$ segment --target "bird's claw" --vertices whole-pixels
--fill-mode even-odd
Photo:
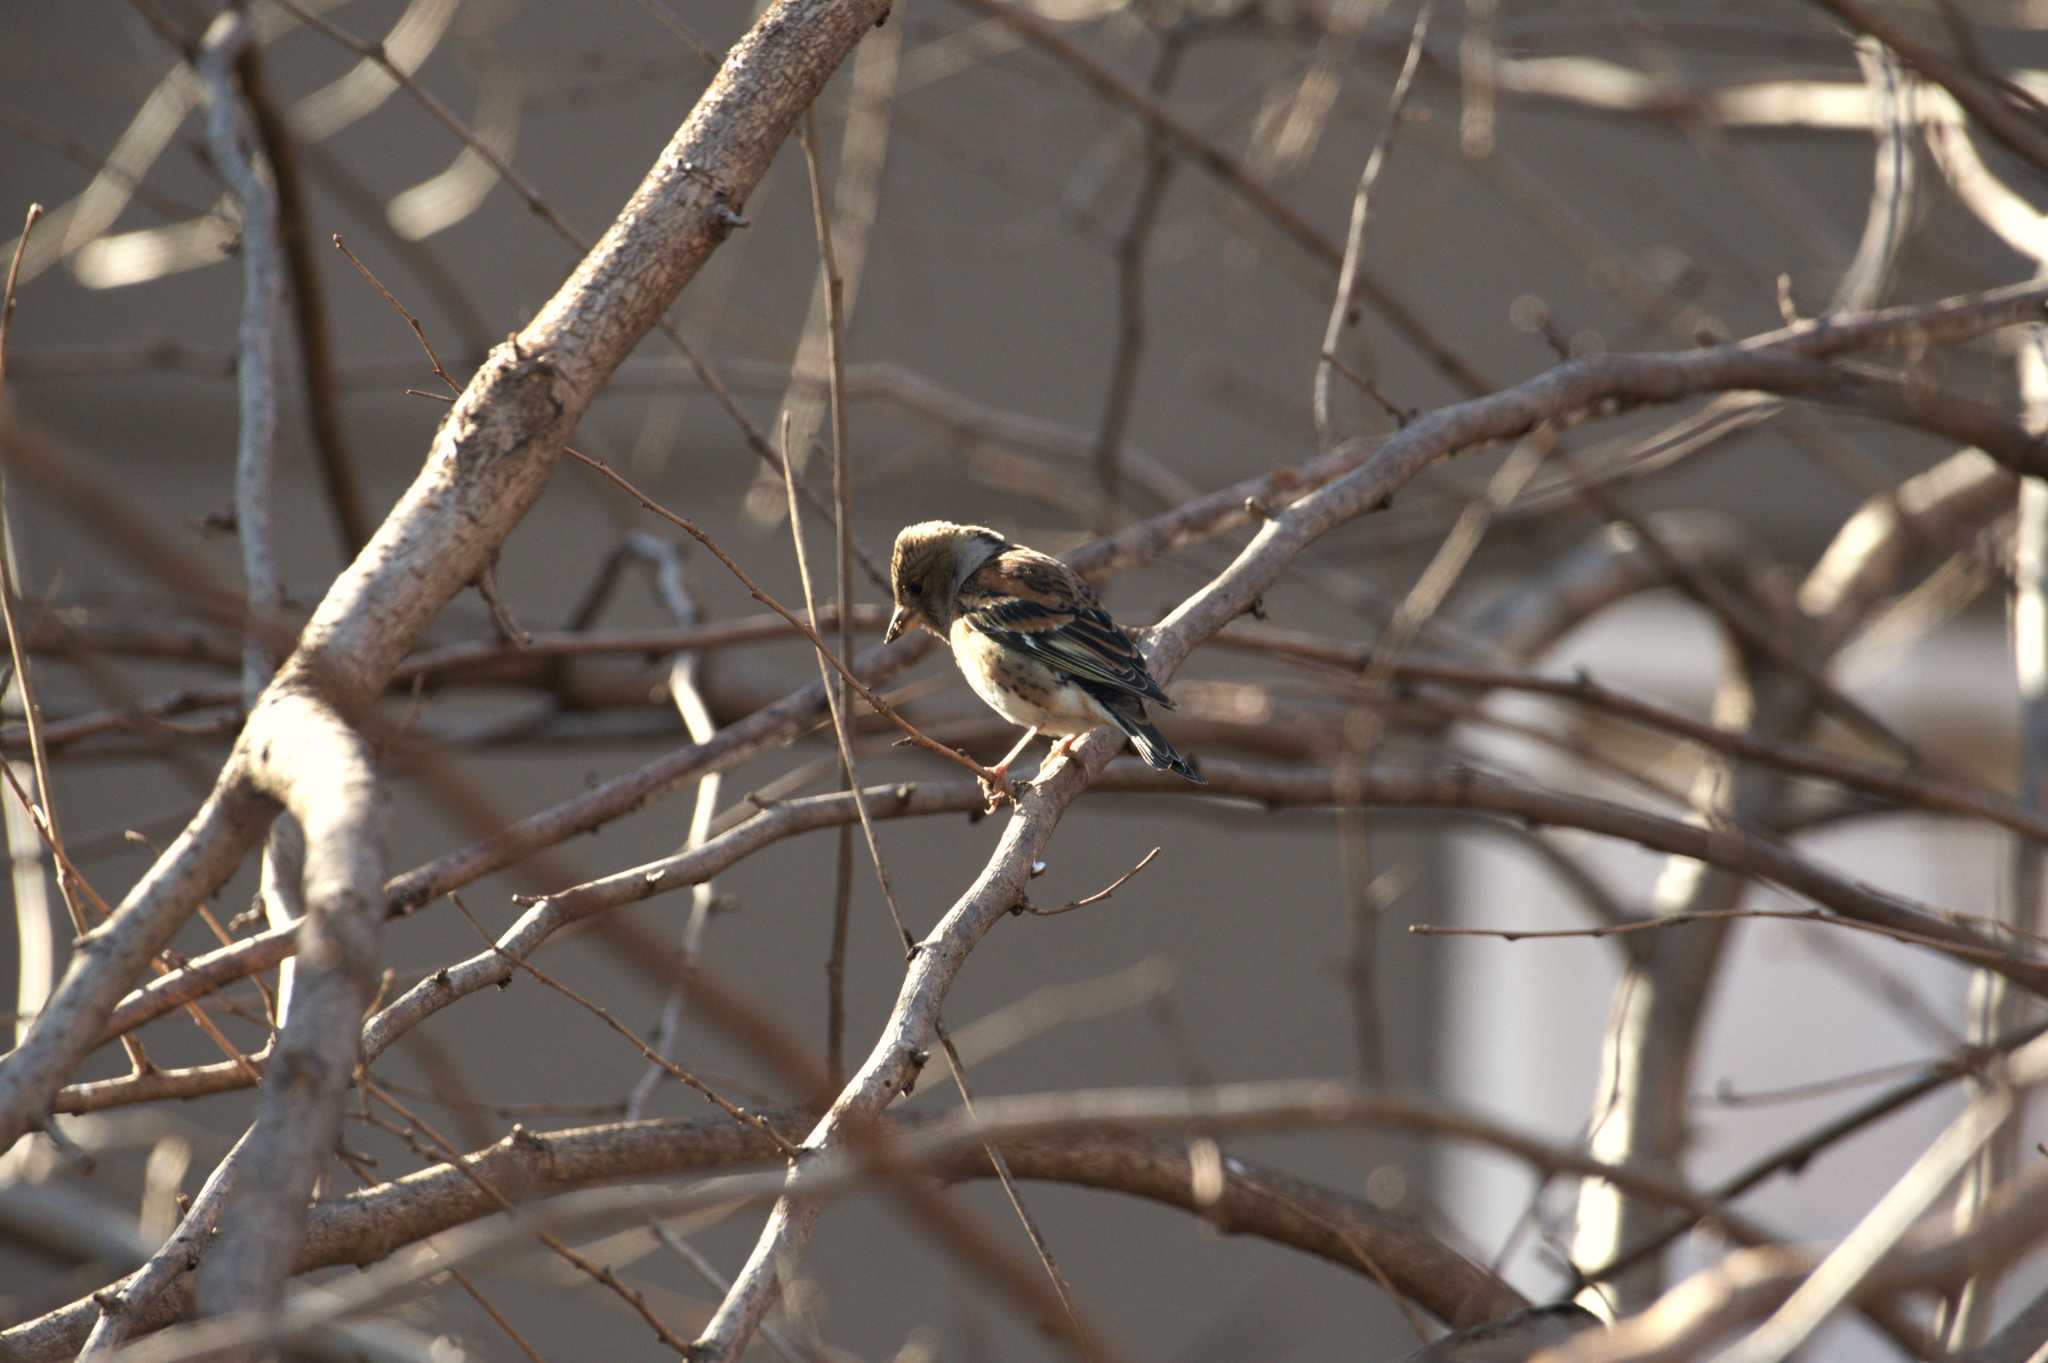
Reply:
[[[1005,802],[1014,805],[1016,801],[1015,790],[1004,769],[990,769],[978,778],[985,805],[985,813],[994,814]]]

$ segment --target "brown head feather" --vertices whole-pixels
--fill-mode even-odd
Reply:
[[[895,610],[884,639],[892,639],[914,625],[920,624],[943,638],[952,623],[955,592],[966,573],[1009,543],[1000,533],[987,527],[936,520],[909,525],[897,535],[892,555],[891,580]]]

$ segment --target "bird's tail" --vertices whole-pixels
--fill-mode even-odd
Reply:
[[[1196,784],[1206,784],[1205,780],[1189,762],[1178,753],[1159,731],[1145,720],[1142,703],[1133,702],[1126,704],[1108,705],[1104,707],[1128,737],[1137,753],[1151,766],[1157,769],[1171,771]]]

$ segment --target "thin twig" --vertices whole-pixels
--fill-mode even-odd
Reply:
[[[1113,515],[1121,487],[1123,446],[1137,392],[1137,382],[1146,333],[1144,310],[1145,260],[1175,164],[1165,136],[1157,127],[1146,131],[1144,171],[1130,217],[1115,252],[1119,325],[1108,390],[1095,442],[1094,461],[1102,495],[1110,504],[1103,511]],[[1186,44],[1186,32],[1179,21],[1163,32],[1147,90],[1153,99],[1164,101],[1176,76]]]
[[[83,936],[91,926],[80,901],[81,887],[65,853],[58,817],[52,797],[42,712],[33,688],[16,611],[17,592],[14,577],[14,546],[11,522],[7,514],[6,481],[0,477],[0,618],[4,620],[12,671],[12,686],[19,696],[26,728],[35,788],[34,800],[21,793],[30,819],[50,849],[59,893],[76,935]],[[19,266],[30,236],[43,212],[41,204],[31,204],[9,265],[0,304],[0,384],[4,384],[7,342],[15,305]],[[145,1073],[152,1067],[138,1039],[124,1038],[123,1044],[135,1073]],[[10,784],[16,782],[12,768],[0,761]],[[44,901],[33,907],[34,913],[45,914]],[[17,905],[19,912],[31,912],[30,904]]]
[[[869,248],[884,186],[903,33],[897,24],[865,39],[853,55],[840,142],[840,163],[835,184],[828,193],[821,176],[811,175],[814,223],[821,214],[832,219],[829,255],[821,251],[815,288],[811,289],[793,361],[780,373],[781,413],[790,419],[790,430],[778,447],[796,460],[799,485],[809,494],[809,484],[801,481],[832,393],[816,380],[821,367],[829,374],[837,362],[831,360],[833,313],[837,311],[837,343],[842,350],[869,261]],[[745,508],[751,519],[773,520],[782,506],[778,460],[771,455],[763,460],[768,467],[746,494]],[[813,105],[795,129],[809,155],[823,156]],[[887,591],[887,575],[879,575],[875,584]]]
[[[1695,924],[1747,919],[1818,923],[1872,934],[1910,945],[1935,947],[1951,957],[2008,965],[2027,959],[2015,953],[1956,943],[1946,943],[1930,936],[1818,910],[1777,910],[1729,909],[1668,914],[1629,922],[1567,929],[1502,929],[1426,924],[1409,924],[1409,934],[1428,937],[1485,937],[1512,943],[1525,940],[1600,939],[1619,935],[1655,931]]]
[[[765,1133],[786,1158],[794,1160],[799,1151],[777,1133],[763,1116],[748,1111],[725,1098],[693,1074],[663,1057],[607,1009],[577,992],[533,965],[529,960],[502,947],[485,930],[456,892],[447,897],[494,952],[547,987],[587,1010],[635,1047],[650,1064],[658,1065],[672,1077],[698,1093],[735,1121]]]
[[[36,788],[35,798],[29,805],[30,812],[60,858],[57,882],[76,934],[85,934],[89,925],[62,865],[59,822],[49,794],[51,790],[41,708],[35,697],[15,608],[18,595],[13,575],[13,546],[11,532],[0,543],[0,618],[4,618],[14,685],[21,699]],[[16,284],[21,257],[42,211],[41,204],[31,204],[9,268],[0,309],[0,382],[4,382],[6,344],[16,301]],[[0,519],[5,515],[4,484],[0,484]]]
[[[364,504],[354,458],[343,428],[327,299],[313,254],[305,192],[297,148],[288,121],[269,92],[258,44],[245,44],[237,62],[241,94],[274,183],[276,232],[289,276],[289,295],[295,306],[295,327],[312,441],[345,558],[354,558],[374,528]]]
[[[1374,189],[1390,153],[1419,64],[1434,10],[1434,0],[1424,0],[1413,23],[1408,48],[1388,101],[1384,126],[1364,165],[1353,200],[1347,238],[1312,385],[1312,410],[1317,436],[1325,449],[1334,441],[1330,404],[1331,359],[1339,350],[1345,329],[1357,321],[1357,295]]]
[[[1073,1329],[1075,1339],[1085,1358],[1094,1356],[1089,1344],[1095,1337],[1094,1331],[1081,1317],[1073,1298],[1072,1287],[1059,1267],[1038,1223],[1024,1202],[1008,1163],[992,1139],[983,1143],[986,1154],[1013,1211],[1021,1223]],[[935,1026],[935,1033],[947,1057],[949,1071],[961,1097],[963,1110],[970,1124],[978,1121],[974,1100],[965,1075],[965,1067],[947,1029],[942,1024]]]
[[[846,711],[838,696],[828,664],[827,649],[813,630],[810,635],[816,643],[821,680],[825,685],[835,738],[838,746],[842,772],[855,807],[880,888],[904,950],[910,953],[915,940],[904,924],[878,843],[866,797],[858,786]],[[810,614],[816,619],[815,597],[794,481],[793,462],[785,449],[785,485],[792,536],[805,603]],[[785,414],[784,433],[788,433],[789,419]]]
[[[397,1129],[371,1115],[366,1102],[363,1117],[406,1143],[424,1157],[435,1158],[457,1172],[495,1202],[506,1214],[515,1212],[516,1204],[473,1167],[472,1162],[433,1127],[380,1085],[364,1069],[357,1077],[362,1094],[392,1109],[408,1123],[408,1128]],[[536,1229],[532,1236],[553,1253],[625,1301],[667,1347],[686,1360],[690,1357],[689,1346],[655,1314],[642,1293],[627,1285],[608,1267],[601,1266],[545,1229]]]
[[[847,1016],[845,968],[849,942],[853,871],[853,834],[851,826],[842,824],[836,839],[834,867],[835,887],[831,927],[825,971],[827,987],[826,1064],[828,1079],[836,1088],[845,1082],[845,1045]]]
[[[699,624],[703,614],[685,579],[680,547],[649,533],[636,532],[627,538],[626,551],[637,553],[650,562],[656,594],[681,626]],[[667,677],[669,694],[693,743],[706,743],[716,735],[717,725],[702,685],[704,659],[699,651],[681,649],[671,656]],[[711,834],[724,774],[713,770],[698,779],[683,850],[701,846]],[[717,895],[709,876],[692,888],[690,911],[679,937],[686,959],[697,961]],[[665,997],[653,1045],[662,1057],[671,1057],[682,1025],[685,1000],[683,988],[673,986]],[[626,1111],[629,1118],[640,1118],[664,1070],[651,1063],[628,1096]]]
[[[470,1274],[454,1269],[449,1276],[514,1344],[531,1363],[547,1362],[476,1285]],[[350,1170],[365,1188],[377,1187],[379,1182],[361,1160],[337,1149],[337,1160]],[[390,1126],[368,1118],[382,1129],[391,1130]]]
[[[789,610],[767,592],[692,521],[653,500],[601,460],[572,448],[565,451],[631,496],[644,509],[670,522],[699,542],[737,578],[753,598],[775,612],[804,635],[830,666],[839,672],[871,707],[898,726],[912,743],[964,767],[995,789],[1004,785],[1000,775],[964,754],[928,737],[867,686],[831,650],[814,628]]]
[[[1604,684],[1585,671],[1569,678],[1427,658],[1403,658],[1391,673],[1396,684],[1427,684],[1525,693],[1583,705],[1599,714],[1660,731],[1710,751],[1721,752],[1789,774],[1826,780],[1908,807],[1965,815],[2004,827],[2032,839],[2048,842],[2048,816],[1977,782],[1932,775],[1844,756],[1810,744],[1769,741],[1739,730],[1727,729]],[[1373,653],[1369,647],[1320,640],[1301,632],[1241,622],[1219,637],[1218,643],[1264,653],[1278,653],[1362,671]]]
[[[478,574],[475,585],[485,602],[492,621],[502,642],[517,650],[522,650],[531,644],[532,635],[518,621],[509,603],[500,592],[496,577],[496,563],[494,559]]]
[[[1372,380],[1359,373],[1334,352],[1326,349],[1318,357],[1334,371],[1372,399],[1393,421],[1397,429],[1416,417],[1415,409],[1401,407]]]
[[[345,243],[340,234],[336,233],[331,238],[333,244],[350,262],[362,276],[408,324],[429,361],[433,371],[453,394],[460,394],[461,388],[447,372],[418,318],[395,297]]]
[[[1074,900],[1055,908],[1039,908],[1031,905],[1026,901],[1020,903],[1019,908],[1021,912],[1044,917],[1055,916],[1108,900],[1125,884],[1145,869],[1160,853],[1162,848],[1155,846],[1132,867],[1102,889],[1083,898]]]
[[[41,203],[31,203],[27,209],[23,228],[16,242],[5,278],[4,292],[0,292],[0,385],[5,385],[7,350],[16,303],[18,280],[22,259],[35,226],[44,213]]]
[[[815,109],[807,109],[798,131],[805,163],[824,290],[824,324],[826,343],[838,585],[838,645],[840,657],[852,657],[851,606],[851,483],[848,465],[844,340],[844,282],[839,272],[830,212],[818,153]],[[844,1082],[845,966],[849,937],[853,862],[852,827],[843,824],[837,834],[833,912],[825,972],[827,981],[827,1072],[834,1087]],[[804,540],[798,524],[789,413],[786,408],[781,454],[792,532],[804,585],[808,618],[815,629],[818,622],[816,601],[804,563]],[[858,781],[845,728],[847,693],[843,678],[824,674],[840,753],[842,789],[858,792]],[[905,932],[863,802],[862,825],[876,872],[900,934]]]
[[[659,1221],[651,1221],[649,1227],[662,1244],[686,1264],[706,1283],[721,1295],[730,1289],[730,1279],[716,1268],[710,1260],[670,1227]],[[775,1325],[764,1322],[758,1333],[787,1363],[816,1363],[823,1357],[816,1349],[800,1352]]]

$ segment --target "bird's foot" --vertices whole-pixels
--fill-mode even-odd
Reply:
[[[1014,805],[1016,801],[1015,790],[1008,776],[1008,763],[992,768],[987,768],[978,778],[985,805],[985,812],[992,815],[1006,803]]]
[[[1073,756],[1073,747],[1082,735],[1067,735],[1058,739],[1053,745],[1049,752],[1048,761],[1053,761]]]

